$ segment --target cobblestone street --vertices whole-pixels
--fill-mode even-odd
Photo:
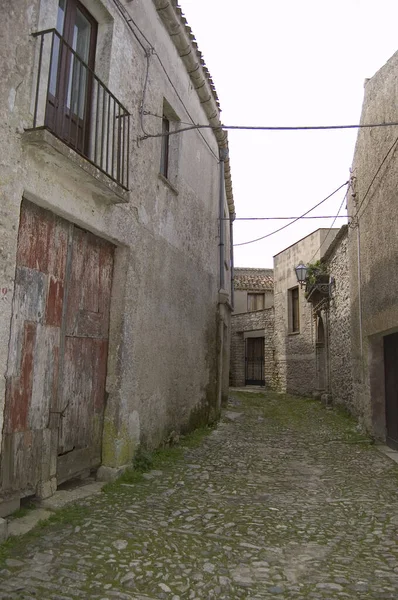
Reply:
[[[378,600],[398,597],[398,465],[383,455],[358,431],[354,422],[340,414],[326,409],[315,401],[282,396],[231,392],[229,409],[219,426],[195,447],[166,451],[153,469],[136,481],[125,481],[108,487],[98,495],[67,509],[51,522],[16,542],[10,542],[0,554],[0,598],[68,600],[78,598],[138,600],[159,599],[322,599],[337,598]]]

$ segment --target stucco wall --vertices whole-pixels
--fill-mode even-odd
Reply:
[[[237,314],[246,313],[248,308],[247,294],[252,293],[264,293],[264,308],[266,309],[272,307],[274,302],[273,290],[264,290],[262,291],[257,289],[252,291],[248,290],[235,290],[234,295],[234,309],[233,314]]]
[[[315,360],[315,332],[312,305],[307,302],[304,296],[305,290],[299,288],[299,303],[300,325],[298,334],[289,332],[289,289],[298,286],[294,269],[301,261],[305,263],[314,262],[322,257],[325,251],[335,237],[338,229],[319,229],[278,254],[274,258],[274,297],[275,319],[275,336],[274,334],[276,379],[280,390],[298,394],[312,394],[316,375]]]
[[[266,388],[273,389],[274,385],[273,337],[274,333],[274,312],[273,308],[266,309],[249,313],[236,315],[232,315],[231,324],[231,358],[230,375],[231,385],[237,387],[245,385],[245,339],[250,336],[255,337],[264,337],[264,376]]]
[[[359,225],[349,231],[349,247],[351,295],[351,331],[354,389],[353,404],[364,425],[379,438],[385,438],[385,417],[383,339],[384,335],[398,330],[398,281],[396,270],[398,259],[397,210],[398,168],[398,146],[389,154],[370,188],[372,179],[396,139],[397,133],[394,127],[359,130],[352,167],[354,176],[353,187],[348,197],[348,211],[350,215],[359,215]],[[395,122],[398,117],[398,109],[396,99],[398,84],[398,52],[365,84],[361,123]],[[359,323],[362,316],[362,331]]]
[[[329,391],[333,404],[342,404],[351,412],[355,412],[353,405],[350,330],[350,280],[348,256],[348,227],[344,226],[338,235],[338,239],[326,261],[327,271],[334,281],[332,286],[327,318]]]
[[[110,0],[81,0],[100,22],[96,64],[101,77],[113,93],[131,113],[130,193],[126,204],[114,204],[108,201],[71,168],[67,160],[61,170],[45,144],[32,146],[24,130],[32,127],[32,109],[38,41],[29,34],[42,28],[55,26],[57,0],[17,0],[2,10],[0,52],[3,74],[0,84],[0,145],[5,150],[0,167],[1,197],[1,236],[0,287],[2,291],[0,322],[0,433],[3,418],[7,361],[20,208],[23,196],[90,231],[113,242],[117,246],[112,297],[103,462],[112,467],[130,460],[136,446],[140,441],[154,447],[172,430],[192,426],[215,415],[219,407],[217,354],[220,349],[218,301],[219,275],[218,268],[218,208],[219,186],[218,147],[211,130],[192,131],[174,137],[172,149],[174,154],[173,189],[159,177],[161,138],[141,140],[139,110],[147,64],[144,52]],[[173,90],[156,57],[151,55],[144,109],[157,115],[162,114],[164,97],[183,121],[189,118],[178,96],[182,99],[195,122],[206,122],[206,116],[188,75],[152,3],[148,2],[128,4],[131,14],[154,45],[177,90]],[[161,131],[161,121],[158,117],[145,116],[145,129],[153,134]],[[221,320],[229,327],[228,310]],[[230,289],[228,269],[225,289]]]

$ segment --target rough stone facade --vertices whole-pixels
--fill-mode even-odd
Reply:
[[[396,141],[397,131],[392,127],[359,130],[352,167],[352,184],[348,198],[348,212],[352,217],[352,226],[348,234],[351,315],[351,335],[353,374],[353,406],[363,425],[379,439],[386,439],[386,397],[384,356],[386,337],[398,331],[398,279],[397,274],[398,252],[397,222],[398,216],[397,200],[398,178],[398,149]],[[361,123],[379,123],[396,122],[398,117],[396,94],[398,83],[398,53],[395,53],[385,65],[370,79],[366,81],[361,119]]]
[[[276,367],[279,387],[292,393],[313,395],[322,398],[324,402],[344,405],[349,411],[354,412],[353,404],[350,331],[350,279],[348,255],[348,226],[344,225],[340,230],[335,229],[327,236],[327,230],[319,230],[275,257],[275,333]],[[298,331],[291,331],[289,290],[297,286],[294,268],[299,262],[313,263],[320,258],[327,278],[326,289],[320,294],[309,284],[299,292],[299,311],[300,323]]]
[[[353,399],[351,357],[350,314],[350,279],[348,255],[348,225],[343,226],[323,258],[326,265],[326,269],[332,280],[330,299],[326,310],[327,362],[327,376],[328,382],[327,391],[333,404],[339,404],[345,406],[350,412],[354,412]]]
[[[256,268],[235,268],[234,273],[234,303],[231,327],[232,336],[231,345],[230,381],[233,386],[243,386],[250,381],[246,376],[246,366],[248,351],[248,338],[264,338],[264,359],[261,374],[255,366],[258,379],[262,384],[272,389],[274,368],[273,361],[273,321],[274,317],[273,310],[273,270]],[[249,295],[261,296],[259,303],[251,304]]]
[[[314,390],[314,383],[317,379],[315,344],[315,326],[312,305],[305,300],[305,290],[298,285],[294,268],[301,262],[307,263],[319,260],[338,232],[338,229],[319,229],[278,254],[274,258],[274,286],[275,330],[274,340],[275,348],[275,380],[280,391],[302,395],[311,395]],[[298,288],[298,310],[299,324],[297,330],[293,331],[291,319],[292,315],[291,297],[292,291]]]
[[[58,0],[20,0],[3,4],[0,43],[2,78],[0,85],[0,143],[4,153],[0,168],[1,194],[1,229],[0,398],[0,443],[3,465],[11,460],[1,444],[5,406],[9,348],[22,198],[115,246],[111,298],[102,458],[103,468],[116,470],[130,462],[139,443],[155,447],[172,431],[190,428],[217,416],[222,398],[227,396],[230,324],[230,269],[225,265],[225,289],[220,290],[219,254],[219,208],[220,186],[227,191],[223,209],[227,215],[233,206],[228,162],[222,182],[220,177],[219,150],[227,144],[224,132],[192,131],[170,137],[168,178],[159,175],[162,141],[159,137],[142,139],[143,132],[160,134],[164,105],[173,109],[175,129],[179,120],[205,124],[209,120],[200,95],[205,94],[219,116],[214,88],[203,65],[190,75],[176,43],[186,35],[195,58],[197,49],[174,2],[167,8],[169,23],[160,18],[155,1],[125,3],[102,0],[80,0],[98,24],[95,72],[130,114],[130,186],[123,188],[45,128],[32,130],[41,39],[30,34],[56,27]],[[57,437],[58,418],[44,420],[43,444],[36,443],[40,476],[37,489],[20,489],[21,495],[37,493],[48,495],[56,485]],[[47,81],[50,45],[43,44],[41,79]],[[37,431],[29,427],[17,432],[26,450]],[[157,51],[149,53],[134,24],[138,24]],[[169,12],[174,10],[179,36],[173,38],[166,26],[174,27]],[[205,84],[196,90],[193,78],[203,74]],[[43,113],[47,97],[41,91],[37,98]],[[225,230],[227,248],[230,230]]]
[[[253,293],[259,293],[264,294],[264,304],[263,308],[268,308],[272,307],[274,303],[273,294],[273,269],[248,268],[235,268],[234,273],[234,301],[233,314],[248,313],[248,294]]]
[[[231,385],[235,387],[240,387],[245,385],[245,345],[247,337],[264,337],[264,378],[266,388],[274,389],[274,352],[273,347],[274,325],[274,310],[272,306],[271,308],[243,314],[233,315],[231,321],[231,361],[230,374]]]

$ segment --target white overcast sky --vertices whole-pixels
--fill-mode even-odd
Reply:
[[[180,0],[180,5],[195,35],[215,84],[221,102],[223,123],[227,125],[314,125],[359,123],[362,103],[364,79],[372,76],[398,49],[398,0],[265,0]],[[348,179],[357,130],[322,132],[229,132],[231,167],[237,217],[297,216],[321,200]],[[330,227],[332,219],[302,221],[263,241],[235,248],[235,265],[248,267],[272,267],[272,256],[319,227]],[[287,221],[236,221],[234,228],[235,243],[257,238],[283,225]],[[341,191],[312,214],[335,215],[345,194]],[[335,226],[340,226],[346,221],[339,219]]]

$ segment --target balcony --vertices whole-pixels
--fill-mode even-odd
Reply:
[[[305,293],[306,300],[312,304],[315,310],[322,304],[326,303],[330,300],[332,287],[334,283],[334,279],[327,273],[314,270],[311,274],[306,284]]]
[[[37,77],[35,84],[33,128],[27,132],[31,143],[38,143],[37,131],[42,129],[44,141],[60,154],[65,145],[86,160],[82,161],[79,157],[73,162],[93,177],[97,183],[108,184],[108,192],[113,190],[124,202],[129,188],[130,114],[70,45],[63,38],[54,28],[33,34],[39,41]],[[48,131],[56,137],[48,141]],[[68,151],[63,153],[71,158],[73,153]]]

